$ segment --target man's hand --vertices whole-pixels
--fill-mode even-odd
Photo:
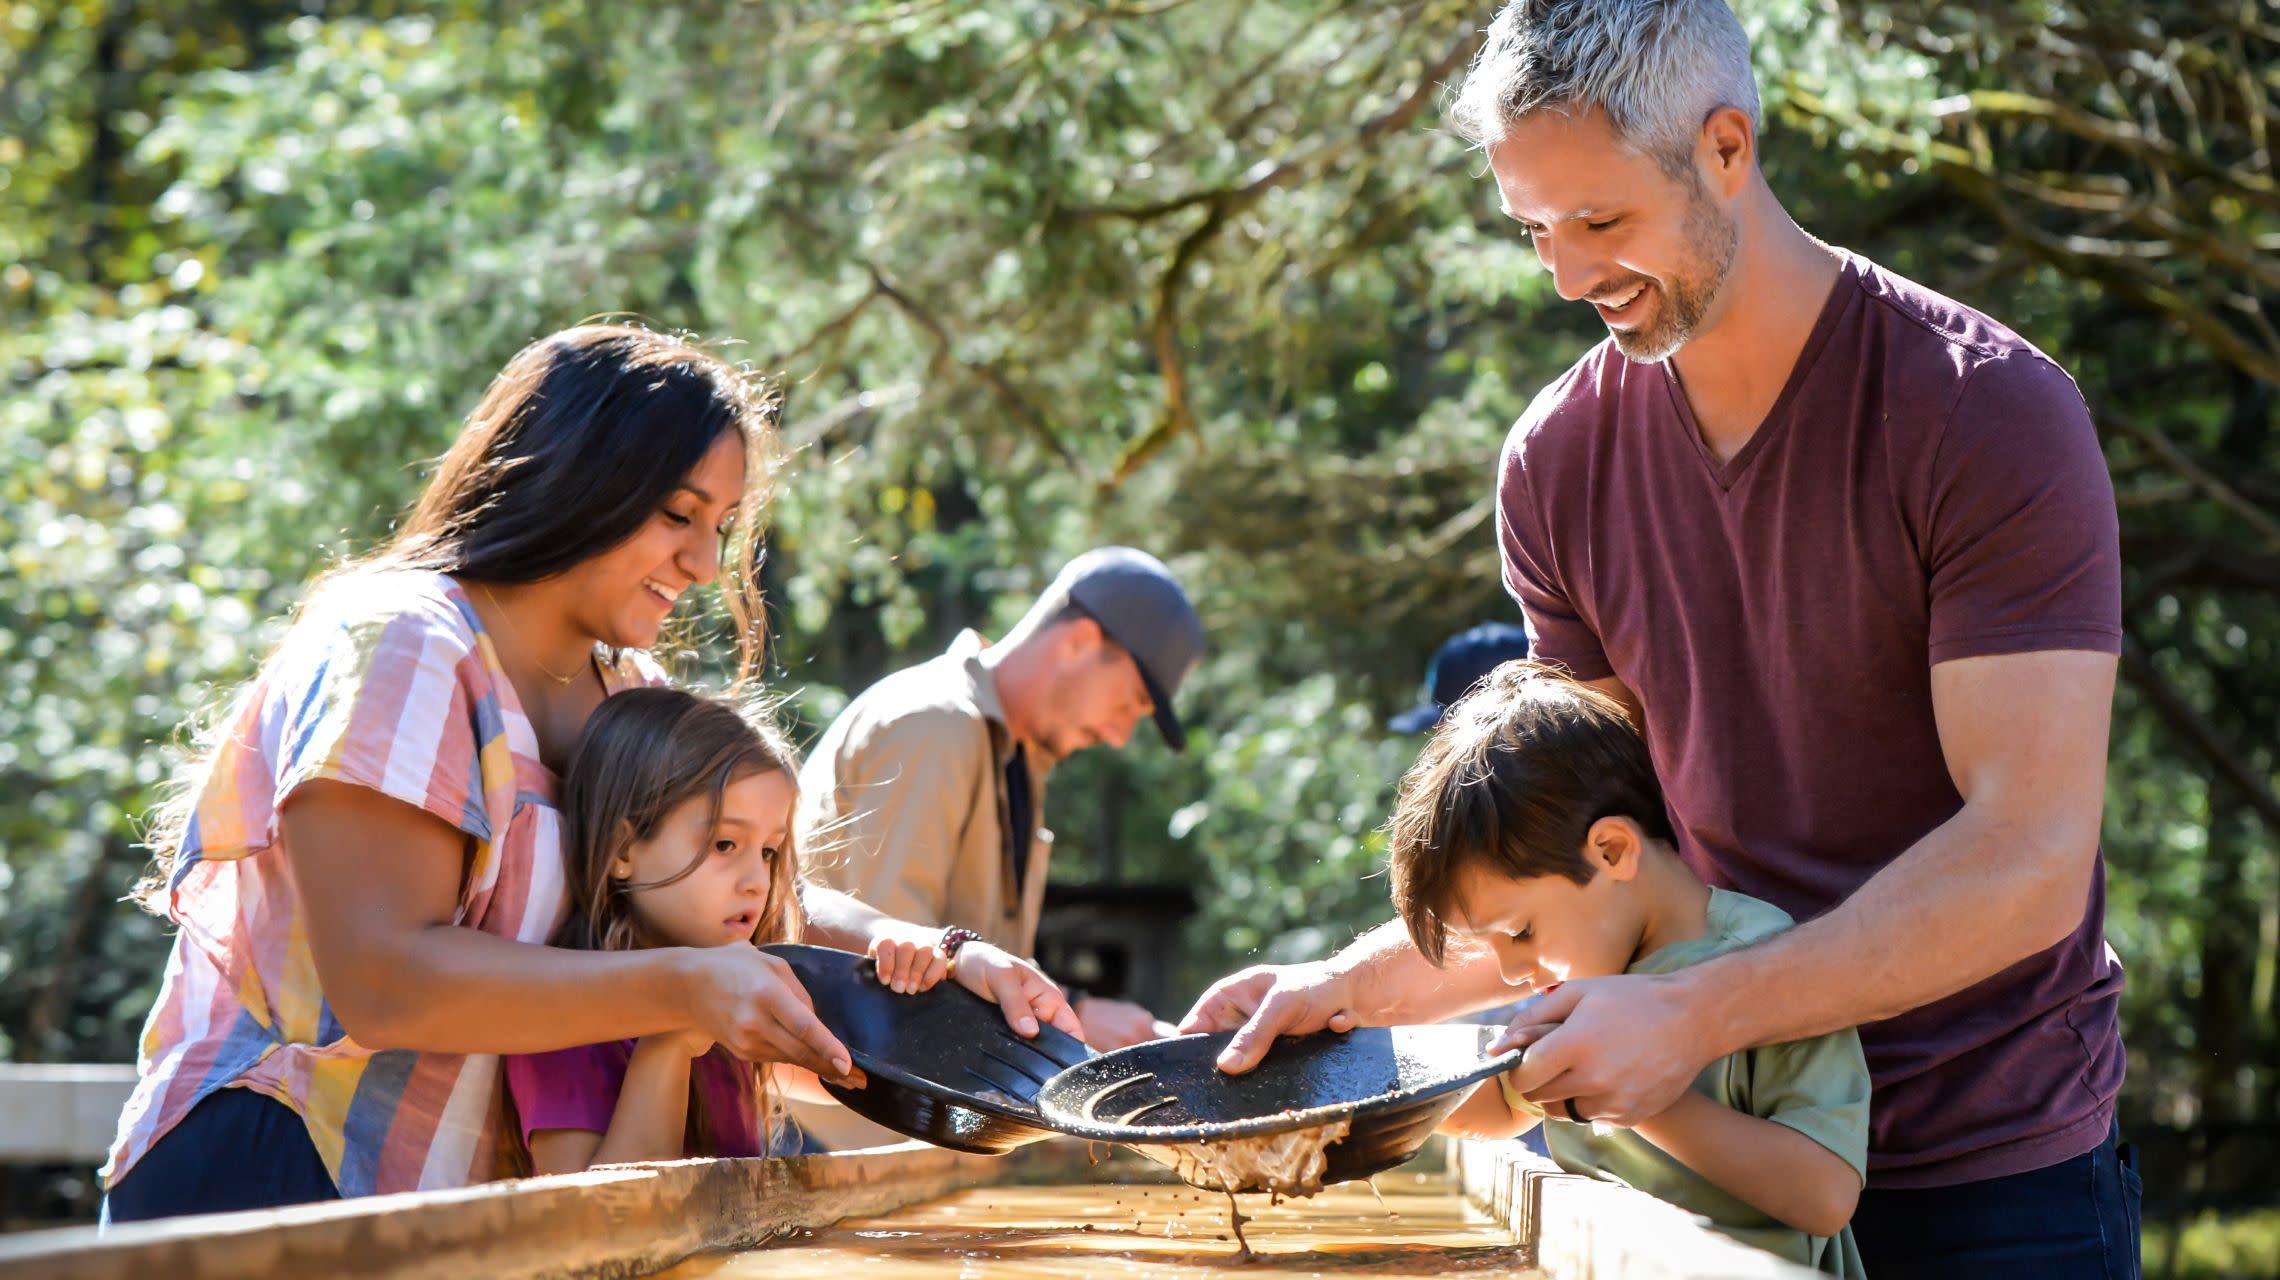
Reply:
[[[1720,1055],[1695,1024],[1683,975],[1624,975],[1571,981],[1526,1002],[1508,1029],[1488,1047],[1493,1054],[1525,1045],[1525,1058],[1507,1077],[1520,1093],[1555,1116],[1565,1113],[1564,1101],[1573,1099],[1574,1113],[1585,1119],[1627,1128],[1662,1113],[1677,1102],[1703,1068]]]
[[[1083,1028],[1082,1038],[1089,1047],[1101,1053],[1165,1037],[1177,1033],[1171,1025],[1158,1019],[1145,1007],[1123,1000],[1081,996],[1075,1003],[1075,1013]]]
[[[1353,1008],[1350,975],[1326,961],[1303,964],[1254,966],[1218,981],[1202,996],[1177,1029],[1181,1034],[1238,1029],[1216,1062],[1220,1071],[1238,1075],[1254,1067],[1277,1037],[1321,1030],[1349,1031],[1361,1022]]]

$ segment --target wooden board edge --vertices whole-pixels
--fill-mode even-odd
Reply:
[[[698,1160],[606,1167],[585,1173],[280,1209],[190,1217],[111,1229],[77,1228],[0,1239],[0,1280],[150,1280],[218,1280],[222,1277],[330,1275],[370,1280],[443,1275],[479,1275],[504,1280],[636,1277],[706,1252],[748,1247],[773,1236],[824,1227],[845,1217],[881,1214],[961,1189],[1012,1180],[1084,1178],[1087,1162],[1083,1145],[1052,1140],[999,1157],[968,1155],[914,1143],[866,1151],[768,1160]]]
[[[1640,1191],[1561,1171],[1557,1165],[1515,1142],[1454,1142],[1449,1153],[1451,1175],[1466,1198],[1511,1228],[1525,1255],[1551,1280],[1659,1280],[1678,1277],[1730,1280],[1809,1280],[1818,1273],[1721,1235],[1692,1215]]]

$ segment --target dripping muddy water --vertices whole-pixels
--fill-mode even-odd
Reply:
[[[737,1254],[693,1259],[658,1275],[664,1280],[775,1280],[913,1280],[951,1275],[1029,1280],[1068,1277],[1318,1276],[1347,1278],[1458,1275],[1535,1277],[1506,1229],[1466,1203],[1444,1176],[1396,1171],[1377,1178],[1378,1202],[1369,1183],[1338,1184],[1311,1198],[1270,1205],[1268,1196],[1243,1196],[1243,1230],[1250,1248],[1247,1259],[1230,1229],[1228,1196],[1183,1185],[1118,1184],[991,1187],[962,1192],[881,1217],[849,1220],[820,1232]]]

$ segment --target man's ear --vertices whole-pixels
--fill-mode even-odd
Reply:
[[[1733,199],[1741,193],[1756,164],[1755,129],[1747,113],[1734,106],[1722,106],[1713,111],[1703,124],[1696,151],[1696,160],[1713,191],[1725,199]]]
[[[1644,847],[1644,837],[1636,823],[1629,818],[1610,816],[1596,820],[1587,831],[1585,843],[1586,854],[1595,870],[1603,869],[1616,880],[1629,881],[1638,874]]]
[[[1106,637],[1096,619],[1081,613],[1065,621],[1061,629],[1061,637],[1064,655],[1075,657],[1087,655],[1099,649]]]

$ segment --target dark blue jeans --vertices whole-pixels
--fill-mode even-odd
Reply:
[[[2118,1128],[2089,1153],[2042,1169],[1948,1187],[1864,1191],[1852,1225],[1868,1276],[1875,1280],[1972,1280],[1976,1277],[2031,1280],[2139,1280],[2141,1186],[2133,1149],[2118,1142]]]
[[[120,1223],[192,1214],[265,1208],[336,1199],[340,1196],[300,1117],[287,1106],[248,1088],[224,1087],[204,1098],[151,1148],[105,1196],[103,1222]]]

